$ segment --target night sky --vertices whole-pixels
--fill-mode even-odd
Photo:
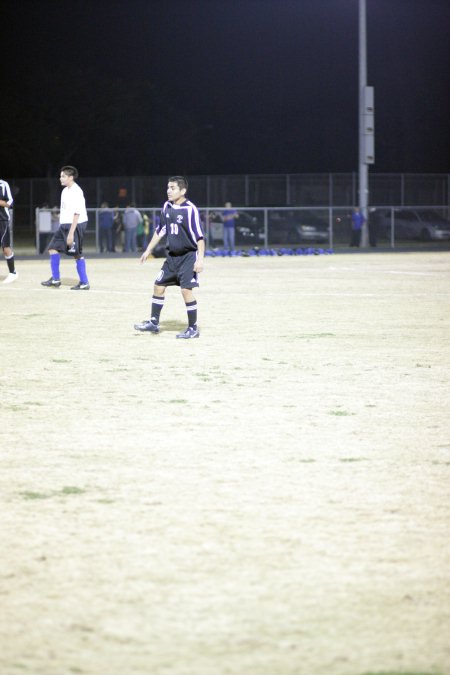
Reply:
[[[358,170],[358,0],[216,0],[38,1],[8,0],[2,3],[2,78],[0,140],[0,175],[6,179],[52,174],[64,163],[76,164],[84,175],[151,175],[183,172],[189,174],[348,172]],[[367,0],[368,84],[375,87],[376,162],[372,172],[450,172],[450,77],[450,0]]]

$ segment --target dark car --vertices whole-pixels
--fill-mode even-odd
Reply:
[[[235,242],[236,246],[260,246],[264,244],[264,220],[262,211],[252,212],[236,209],[238,216],[235,222]],[[223,243],[223,223],[221,211],[210,213],[209,229],[210,237],[210,245],[215,246],[221,246]]]
[[[329,241],[328,227],[325,221],[315,214],[310,212],[299,210],[268,210],[268,246],[279,245],[323,244]],[[251,211],[236,209],[239,216],[236,220],[235,231],[235,246],[256,247],[264,246],[265,242],[264,223],[264,211],[256,209]],[[223,240],[221,212],[210,213],[210,242],[213,246],[221,244]]]
[[[236,245],[253,246],[261,246],[264,242],[264,226],[262,212],[259,219],[257,215],[251,212],[243,211],[238,211],[239,217],[236,222],[235,231],[235,241]]]
[[[436,211],[432,210],[398,209],[393,209],[394,235],[396,239],[413,239],[425,241],[433,241],[446,240],[450,239],[450,222]],[[386,236],[390,239],[392,222],[391,215],[391,210],[383,210],[378,214],[380,226],[386,232]]]

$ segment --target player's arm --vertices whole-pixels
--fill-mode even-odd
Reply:
[[[5,200],[0,200],[0,207],[7,208],[11,208],[13,204],[13,200],[10,188],[8,183],[4,182],[4,185],[6,193],[7,199]]]
[[[197,259],[194,265],[194,272],[199,273],[203,271],[204,267],[205,242],[204,239],[199,239],[197,242],[198,252]]]
[[[7,199],[0,199],[0,206],[1,206],[5,209],[9,209],[11,208],[13,204],[13,200],[11,192],[11,188],[9,187],[8,183],[4,183],[6,192]]]
[[[163,233],[159,233],[155,231],[146,249],[143,253],[140,258],[140,262],[141,264],[147,260],[147,259],[152,253],[154,249],[164,235]]]

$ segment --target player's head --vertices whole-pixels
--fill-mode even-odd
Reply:
[[[70,165],[65,166],[61,168],[61,173],[63,173],[67,176],[71,176],[75,180],[77,179],[79,174],[77,169],[75,167]]]
[[[176,204],[185,200],[185,196],[188,187],[188,183],[186,178],[182,176],[173,176],[168,179],[167,192],[168,200]]]
[[[186,193],[187,192],[188,186],[188,181],[186,177],[182,176],[173,176],[168,179],[168,183],[173,182],[171,183],[176,183],[179,187],[181,189],[185,189]]]

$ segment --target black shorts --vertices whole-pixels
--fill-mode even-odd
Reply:
[[[54,234],[48,245],[47,249],[53,249],[59,252],[68,254],[67,247],[67,238],[71,225],[69,224],[61,224],[58,229]],[[76,256],[82,253],[84,235],[88,222],[78,223],[74,235],[74,240],[76,248]]]
[[[11,236],[10,232],[9,221],[4,220],[0,220],[0,242],[1,248],[11,248]]]
[[[191,251],[181,256],[176,256],[168,255],[155,282],[156,285],[165,286],[170,286],[177,285],[182,288],[191,289],[199,286],[197,274],[193,269],[195,263],[197,259],[197,251]]]

